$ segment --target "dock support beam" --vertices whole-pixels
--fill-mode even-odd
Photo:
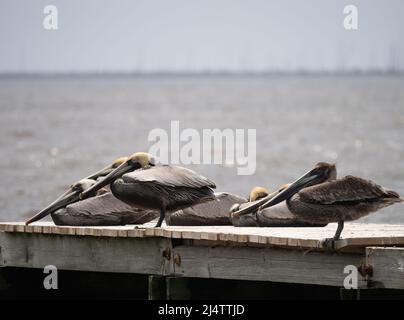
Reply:
[[[162,276],[154,275],[149,275],[148,280],[148,299],[151,300],[165,300],[166,298],[167,293],[166,284],[166,277]]]
[[[350,289],[340,288],[340,300],[360,300],[360,290],[358,289]]]
[[[166,280],[167,292],[167,300],[184,300],[191,299],[192,297],[191,293],[190,284],[191,279],[182,277],[172,277],[168,276]]]
[[[189,285],[190,279],[182,277],[169,276],[149,275],[148,280],[148,300],[176,300],[191,299],[191,291]]]

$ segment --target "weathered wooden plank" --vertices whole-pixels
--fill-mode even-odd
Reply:
[[[45,234],[51,234],[52,232],[52,226],[44,225],[42,228],[42,233]],[[19,226],[22,230],[23,233],[24,226],[17,225],[16,224],[17,230]]]
[[[200,239],[203,240],[209,240],[216,241],[218,237],[218,234],[214,233],[210,233],[204,232],[200,234]]]
[[[170,240],[163,238],[120,238],[102,237],[61,235],[14,233],[2,233],[0,235],[1,257],[0,266],[5,266],[36,268],[43,268],[47,265],[55,265],[58,269],[87,271],[137,273],[146,274],[164,274],[169,272],[170,265],[162,255],[163,251],[171,246]]]
[[[385,288],[400,289],[404,289],[404,248],[394,248],[390,247],[386,248],[382,247],[370,247],[366,249],[366,264],[372,267],[372,275],[370,278],[375,286]]]
[[[92,231],[87,234],[86,232],[85,235],[95,236],[99,236],[98,237],[104,236],[105,232],[105,230],[96,228],[94,228],[90,230]],[[77,233],[77,230],[76,231]]]
[[[226,241],[232,242],[236,242],[238,237],[238,235],[236,234],[229,233],[225,234]]]
[[[300,251],[265,248],[243,247],[210,247],[178,246],[174,248],[173,255],[179,254],[181,264],[173,264],[174,274],[178,276],[229,279],[250,280],[313,284],[335,286],[343,286],[343,281],[346,276],[343,268],[348,265],[359,265],[364,255],[354,254],[333,255],[317,252],[305,254]],[[365,286],[365,281],[361,279],[358,286]]]
[[[159,237],[163,237],[164,235],[164,229],[160,228],[156,228],[154,231],[154,236]]]
[[[237,242],[242,243],[247,243],[248,241],[248,235],[238,235],[237,240]]]
[[[27,225],[26,227],[25,225],[24,232],[27,233],[33,233],[35,229],[34,230],[34,225]],[[52,230],[53,231],[54,231],[53,227]],[[6,232],[8,231],[6,230],[5,230]]]
[[[105,237],[118,237],[118,230],[117,230],[113,228],[102,228],[104,229],[100,229],[102,230],[101,235]]]
[[[175,239],[181,239],[182,237],[182,233],[180,231],[174,230],[170,230],[171,232],[171,237]]]
[[[218,240],[220,241],[227,242],[228,240],[228,234],[223,233],[219,233],[218,236]]]
[[[146,228],[145,231],[144,235],[148,237],[152,237],[155,235],[154,231],[155,233],[155,229],[153,228]]]
[[[193,231],[182,231],[181,234],[183,239],[191,239],[200,240],[201,238],[201,232]]]
[[[171,230],[163,229],[163,236],[167,238],[172,238],[173,236],[172,237],[172,232]]]
[[[16,229],[14,229],[14,225],[10,224],[11,225],[5,225],[4,230],[6,232],[12,232]]]
[[[75,230],[77,230],[73,227],[63,226],[55,226],[57,227],[52,227],[52,234],[67,235],[75,235]],[[41,233],[41,230],[36,231],[36,225],[33,225],[33,233]],[[86,230],[89,232],[89,231],[87,228]],[[27,227],[29,227],[28,225]]]
[[[127,237],[128,235],[128,231],[124,229],[120,229],[116,232],[118,232],[118,237]]]
[[[84,227],[76,227],[75,229],[76,235],[81,235],[81,236],[85,235],[85,232],[86,228]]]
[[[136,229],[128,230],[128,237],[136,237],[143,238],[145,235],[145,229],[141,229],[137,228]]]
[[[258,240],[258,235],[250,234],[252,235],[248,235],[248,239],[250,243],[259,243]]]

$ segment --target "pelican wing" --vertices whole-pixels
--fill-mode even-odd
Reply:
[[[237,195],[231,193],[225,192],[221,192],[219,193],[215,193],[216,201],[211,201],[199,204],[183,209],[182,211],[184,215],[194,215],[208,217],[212,217],[221,216],[228,217],[229,209],[236,203],[246,203],[247,201],[246,199]]]
[[[128,183],[135,182],[156,182],[167,186],[174,187],[185,187],[198,188],[203,187],[216,188],[215,184],[210,180],[203,176],[189,169],[177,166],[165,165],[157,166],[141,170],[137,170],[126,174],[122,176],[123,180]]]
[[[308,203],[328,204],[332,204],[340,202],[346,202],[369,201],[384,198],[399,198],[398,194],[393,191],[387,190],[371,181],[352,176],[346,176],[344,178],[320,184],[305,188],[298,192],[298,195],[301,201]]]
[[[52,218],[56,225],[87,226],[109,226],[131,224],[141,224],[152,220],[158,217],[159,211],[145,210],[130,206],[114,197],[110,191],[100,196],[92,197],[70,205],[57,211],[52,213]]]
[[[167,215],[167,224],[175,226],[185,225],[194,226],[223,225],[232,225],[228,213],[232,205],[236,203],[244,203],[248,200],[232,193],[222,192],[219,193],[215,193],[216,201],[210,201],[192,206]]]

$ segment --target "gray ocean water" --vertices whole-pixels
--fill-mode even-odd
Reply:
[[[0,203],[0,221],[23,220],[52,201],[71,183],[104,166],[117,157],[142,150],[148,150],[152,143],[147,140],[150,129],[159,128],[170,130],[170,120],[179,120],[180,129],[193,128],[198,130],[214,128],[257,129],[257,171],[252,176],[239,176],[235,167],[227,165],[189,165],[216,182],[218,189],[246,195],[252,186],[261,185],[273,189],[300,176],[319,161],[336,162],[340,176],[351,174],[371,179],[404,195],[404,78],[396,75],[352,76],[289,76],[94,76],[0,77],[0,163],[1,182]],[[399,204],[363,218],[362,222],[393,223],[404,223],[404,204]]]

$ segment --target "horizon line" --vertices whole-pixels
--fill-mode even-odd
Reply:
[[[267,76],[301,76],[324,75],[330,76],[337,75],[404,75],[404,70],[399,70],[393,69],[389,70],[379,69],[364,70],[356,69],[350,70],[338,70],[334,71],[328,70],[268,70],[261,71],[247,70],[239,71],[223,70],[209,71],[211,70],[199,71],[182,70],[174,71],[165,70],[155,71],[71,71],[14,71],[0,72],[0,78],[11,77],[47,77],[70,76],[131,76],[135,77],[174,76],[248,76],[256,77]]]

